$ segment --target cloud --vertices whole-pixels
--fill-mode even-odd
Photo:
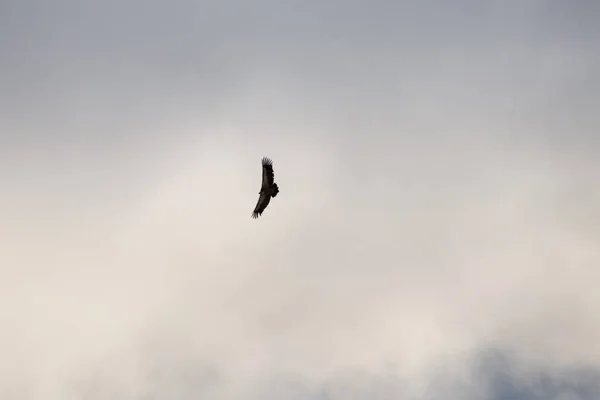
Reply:
[[[1,66],[1,101],[0,172],[4,190],[0,200],[0,293],[0,352],[8,363],[0,371],[0,394],[16,399],[257,398],[441,398],[452,392],[456,397],[533,399],[572,395],[587,400],[594,392],[600,354],[591,344],[600,332],[597,291],[600,227],[595,205],[600,194],[593,185],[599,174],[596,107],[598,78],[596,7],[549,2],[471,4],[399,3],[235,3],[209,6],[201,2],[107,2],[90,4],[61,1],[50,4],[11,3],[3,15],[1,47],[9,61]],[[258,221],[250,220],[260,184],[260,158],[271,156],[281,193]]]

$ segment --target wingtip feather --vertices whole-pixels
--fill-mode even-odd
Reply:
[[[262,161],[262,165],[264,166],[271,165],[273,164],[271,159],[267,157],[263,157]]]

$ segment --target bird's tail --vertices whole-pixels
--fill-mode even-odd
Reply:
[[[277,197],[275,196],[279,193],[279,189],[277,184],[275,182],[272,187],[273,187],[273,190],[272,197]]]

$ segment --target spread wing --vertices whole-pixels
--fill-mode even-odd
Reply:
[[[268,188],[272,186],[274,182],[274,177],[273,164],[271,159],[264,157],[262,160],[262,185],[261,185],[263,190]],[[267,203],[268,205],[268,200]]]
[[[261,194],[259,197],[258,201],[254,210],[251,217],[255,219],[259,217],[266,208],[270,201],[271,196],[267,194]]]

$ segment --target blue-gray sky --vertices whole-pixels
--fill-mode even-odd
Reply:
[[[0,286],[0,397],[15,399],[245,399],[286,398],[307,400],[370,399],[598,399],[600,366],[600,272],[600,188],[600,118],[600,3],[592,1],[292,1],[46,1],[0,1]],[[272,157],[281,192],[258,221],[250,218],[260,186],[260,158]]]

